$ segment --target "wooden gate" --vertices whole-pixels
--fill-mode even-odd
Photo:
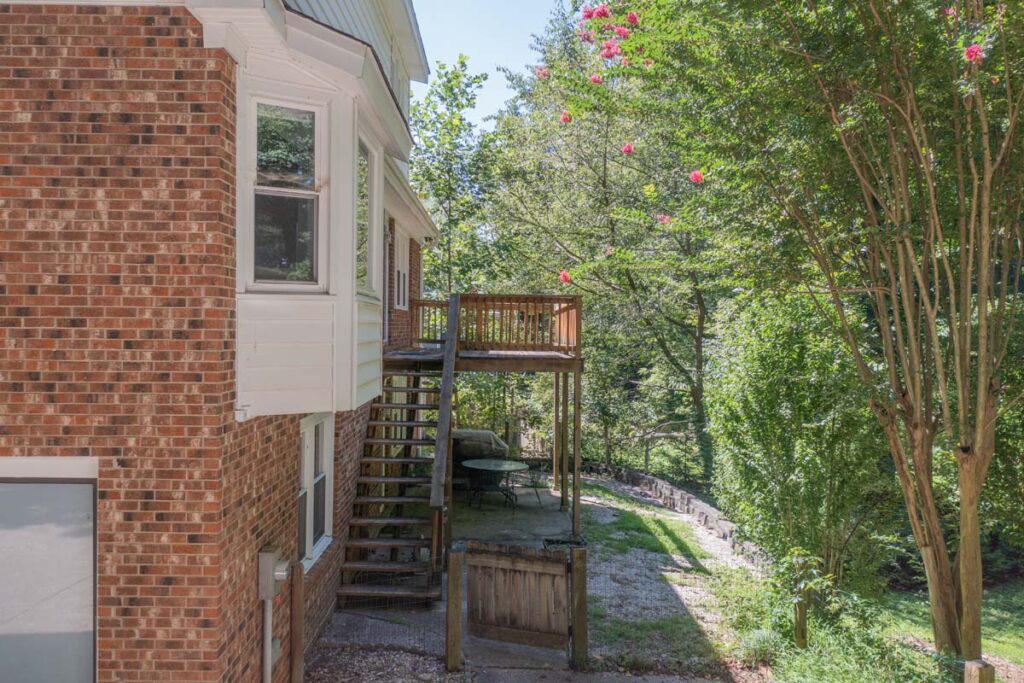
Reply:
[[[574,586],[572,560],[583,565],[574,573],[585,577],[585,551],[579,547],[571,554],[565,549],[540,549],[470,541],[466,548],[467,582],[467,621],[469,633],[480,637],[562,650],[568,648],[576,621],[576,634],[585,644],[585,579],[577,578]],[[583,616],[577,614],[582,603]]]

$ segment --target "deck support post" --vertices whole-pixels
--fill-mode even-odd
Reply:
[[[559,488],[559,482],[560,462],[559,458],[560,438],[560,422],[559,418],[560,410],[560,399],[559,395],[560,387],[559,372],[553,373],[553,420],[552,443],[552,488],[557,491]]]
[[[569,493],[568,485],[569,465],[568,431],[569,413],[569,373],[561,373],[561,381],[562,417],[560,421],[561,431],[560,440],[561,466],[561,503],[560,508],[563,512],[568,509]]]
[[[462,666],[461,637],[462,617],[462,579],[465,550],[450,552],[448,564],[446,609],[445,607],[445,666],[447,671],[452,672],[460,670]]]
[[[572,439],[573,461],[573,490],[572,513],[572,532],[574,540],[579,541],[581,533],[580,505],[581,481],[581,414],[582,380],[581,372],[577,370],[574,374],[573,407],[573,432]]]
[[[587,555],[585,545],[570,549],[570,564],[571,636],[570,641],[571,659],[570,663],[572,668],[577,670],[585,668],[588,658],[587,592]]]

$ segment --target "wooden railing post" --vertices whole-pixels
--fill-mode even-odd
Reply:
[[[435,455],[432,474],[430,500],[434,521],[432,525],[435,536],[432,540],[432,565],[436,572],[442,564],[441,555],[450,542],[451,491],[453,398],[454,394],[454,369],[458,346],[458,332],[460,304],[460,296],[456,293],[449,302],[442,365],[442,372],[438,412],[438,423]],[[437,534],[442,538],[438,543]]]
[[[452,672],[460,670],[462,665],[461,640],[462,614],[462,579],[465,551],[452,552],[449,557],[447,581],[447,594],[445,618],[445,666],[447,671]]]

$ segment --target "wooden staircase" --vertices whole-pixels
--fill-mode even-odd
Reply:
[[[372,407],[360,470],[338,596],[339,604],[386,605],[430,602],[440,598],[440,575],[434,541],[439,532],[430,503],[437,447],[443,362],[389,363],[385,366],[382,394]]]

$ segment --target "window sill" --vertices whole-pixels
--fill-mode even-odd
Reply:
[[[330,546],[333,541],[333,537],[329,536],[324,536],[315,544],[310,554],[302,560],[304,572],[308,573],[317,562],[326,549]]]

